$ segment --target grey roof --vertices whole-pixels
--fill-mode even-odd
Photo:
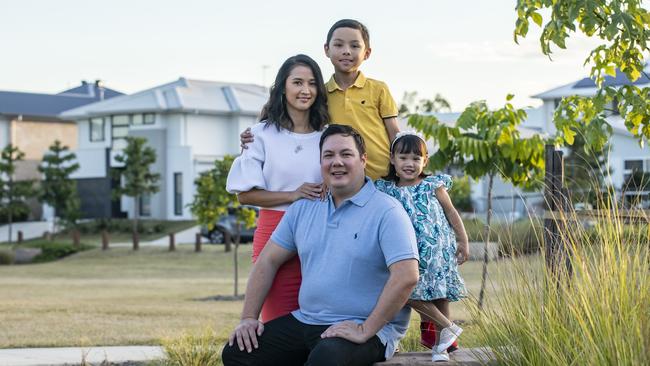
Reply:
[[[101,100],[100,98],[106,99],[115,97],[123,94],[115,90],[104,88],[102,97],[99,89],[96,84],[83,82],[81,86],[56,94],[28,93],[24,92],[0,91],[0,114],[5,115],[10,115],[52,119],[60,119],[59,115],[64,111],[75,108]]]
[[[67,119],[77,119],[121,113],[137,113],[150,112],[154,113],[171,112],[179,112],[209,114],[240,114],[257,116],[268,97],[268,92],[266,88],[260,85],[187,79],[182,77],[175,81],[129,95],[125,95],[72,109],[62,113],[61,117]]]
[[[644,73],[635,82],[631,82],[624,73],[617,69],[615,77],[610,76],[606,76],[604,82],[604,86],[616,86],[631,85],[646,84],[650,82],[650,80]],[[595,88],[596,86],[595,82],[591,78],[587,77],[573,84],[573,88]]]
[[[103,99],[109,99],[113,97],[123,95],[123,93],[112,89],[101,86],[100,81],[96,81],[95,83],[89,83],[83,80],[81,85],[77,87],[63,91],[56,95],[81,96],[94,97],[97,99],[101,99],[101,93],[103,93]]]
[[[532,96],[532,97],[546,100],[560,98],[573,95],[584,96],[592,96],[596,94],[597,90],[596,85],[592,79],[587,77],[580,80],[548,90]],[[632,83],[626,76],[624,73],[617,69],[615,77],[610,76],[606,76],[604,82],[604,86],[612,86],[614,87],[626,85],[645,85],[650,84],[650,79],[646,74],[650,73],[650,64],[646,64],[644,71],[639,79]]]

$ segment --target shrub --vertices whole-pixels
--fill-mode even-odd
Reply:
[[[472,212],[473,210],[471,199],[471,187],[469,177],[465,176],[463,177],[454,177],[452,187],[449,193],[451,199],[454,206],[458,211],[465,212]]]
[[[165,226],[161,223],[155,223],[153,227],[153,231],[156,233],[163,233],[165,229]]]
[[[42,249],[42,253],[35,257],[33,261],[35,263],[40,263],[52,261],[74,254],[81,251],[91,249],[93,246],[83,245],[76,247],[72,243],[51,242],[42,243],[31,245],[30,246],[34,247],[38,247]]]
[[[30,210],[29,206],[23,202],[15,202],[19,207],[16,211],[12,217],[12,222],[20,222],[27,221],[29,216]],[[8,216],[6,212],[2,211],[0,214],[0,224],[4,224],[8,223]]]
[[[543,237],[543,225],[542,220],[531,218],[517,221],[513,223],[498,223],[492,225],[490,233],[490,240],[499,244],[499,253],[506,256],[537,253],[542,245]],[[483,242],[485,233],[484,231],[485,225],[483,222],[477,219],[463,220],[470,241],[479,242]]]
[[[0,249],[0,265],[8,265],[13,264],[14,260],[14,256],[12,251],[7,249]]]

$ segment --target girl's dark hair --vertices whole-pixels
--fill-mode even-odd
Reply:
[[[270,89],[269,99],[261,111],[260,121],[266,121],[266,126],[274,125],[279,130],[282,128],[292,131],[294,127],[294,123],[289,115],[287,110],[285,93],[286,85],[286,81],[291,71],[297,66],[304,66],[310,68],[314,76],[317,90],[317,94],[314,102],[309,111],[309,126],[316,131],[320,131],[329,121],[329,116],[327,104],[327,92],[324,83],[321,71],[318,65],[313,59],[306,55],[299,54],[289,58],[282,64]]]
[[[398,154],[404,154],[413,153],[424,158],[428,158],[426,143],[419,137],[415,135],[404,135],[397,138],[391,149],[391,156]],[[382,179],[396,182],[400,181],[398,175],[397,177],[395,166],[391,163],[389,163],[389,173]],[[423,178],[430,175],[423,170],[418,177]]]

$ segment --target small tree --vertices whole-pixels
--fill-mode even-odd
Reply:
[[[29,180],[20,181],[16,181],[14,176],[16,171],[17,163],[23,160],[25,154],[16,147],[9,143],[2,151],[0,157],[0,212],[7,217],[9,238],[8,239],[10,244],[12,241],[12,228],[13,218],[19,215],[28,213],[29,209],[25,202],[33,193],[33,181]]]
[[[113,170],[115,176],[121,179],[122,185],[114,190],[114,199],[119,199],[123,194],[133,198],[133,219],[132,223],[133,243],[133,250],[139,250],[138,225],[139,213],[139,203],[142,195],[153,194],[159,191],[158,183],[160,175],[151,171],[151,166],[156,160],[156,153],[153,148],[146,146],[147,141],[143,138],[133,137],[126,137],[127,145],[121,154],[115,157],[116,162],[125,164],[123,168]]]
[[[617,70],[623,73],[631,81],[637,81],[643,73],[648,79],[649,77],[644,71],[645,59],[650,51],[650,13],[642,7],[642,0],[622,0],[618,1],[600,0],[581,1],[571,0],[517,0],[517,18],[514,34],[516,43],[518,36],[526,37],[531,21],[543,29],[540,39],[542,53],[550,57],[552,44],[562,49],[566,48],[566,40],[573,33],[580,32],[587,36],[599,39],[602,43],[590,52],[584,63],[592,65],[591,76],[594,80],[598,90],[594,97],[573,96],[564,98],[558,107],[554,116],[555,125],[565,133],[558,137],[558,143],[573,144],[573,134],[571,130],[582,125],[586,132],[585,142],[599,151],[607,140],[607,130],[612,128],[606,120],[608,107],[615,104],[629,131],[639,140],[639,144],[643,147],[644,139],[650,139],[650,87],[640,88],[634,85],[614,86],[604,86],[605,76],[617,77]],[[544,20],[539,11],[545,9],[550,9],[549,21],[543,25]]]
[[[488,247],[492,214],[492,193],[494,178],[499,177],[517,187],[530,188],[540,183],[544,168],[544,141],[538,134],[528,138],[521,138],[517,127],[526,117],[526,111],[514,108],[509,102],[501,109],[489,111],[485,101],[473,103],[461,114],[453,127],[441,123],[433,116],[412,115],[409,119],[409,124],[425,134],[426,138],[433,138],[439,146],[438,151],[429,159],[431,170],[438,170],[453,165],[460,167],[466,174],[475,179],[487,177],[488,181],[487,204],[487,217],[484,231],[485,247],[482,280],[478,307],[482,307],[484,296],[488,261]],[[511,100],[513,95],[509,95],[507,101]]]
[[[190,206],[191,211],[201,225],[206,226],[209,231],[213,230],[218,219],[223,215],[227,215],[229,208],[234,209],[237,216],[235,232],[235,249],[233,254],[234,260],[234,296],[238,297],[238,252],[241,234],[241,226],[243,225],[247,228],[254,226],[255,220],[255,214],[254,210],[240,206],[236,195],[226,192],[226,183],[227,177],[234,159],[232,156],[226,156],[221,160],[216,160],[213,169],[203,173],[195,180],[196,192],[194,199]],[[230,251],[230,235],[224,235],[226,251]]]
[[[76,154],[69,152],[68,146],[61,145],[61,141],[57,140],[49,147],[49,151],[44,154],[42,161],[38,168],[43,177],[41,184],[39,197],[41,202],[46,203],[54,208],[54,232],[57,232],[57,219],[60,219],[67,226],[74,226],[79,216],[79,201],[76,188],[76,182],[70,178],[70,175],[79,169],[79,164],[75,162],[76,158]]]
[[[436,94],[433,99],[426,99],[426,98],[417,100],[418,92],[415,91],[411,92],[404,92],[401,103],[400,102],[398,114],[403,117],[410,115],[412,113],[419,113],[424,112],[426,113],[446,111],[451,111],[450,103],[440,94]]]

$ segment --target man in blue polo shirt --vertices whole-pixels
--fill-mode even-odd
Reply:
[[[331,192],[326,201],[300,200],[291,205],[257,260],[249,279],[241,321],[232,334],[222,354],[224,365],[368,365],[392,357],[398,341],[406,334],[411,310],[403,307],[418,279],[418,255],[414,231],[407,215],[396,200],[376,190],[364,173],[366,158],[363,138],[349,126],[331,125],[323,133],[320,142],[322,175]],[[302,282],[299,295],[299,309],[290,314],[264,324],[258,320],[260,310],[278,267],[296,254],[301,258]]]

